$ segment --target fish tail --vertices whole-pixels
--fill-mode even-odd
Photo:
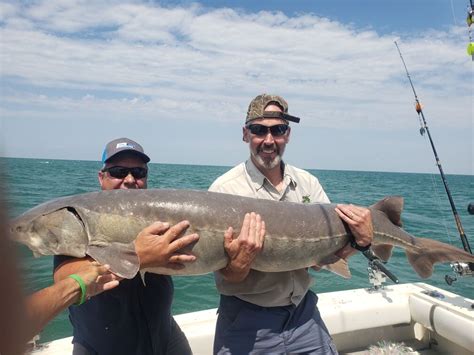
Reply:
[[[461,262],[474,262],[474,255],[448,244],[430,239],[422,238],[415,238],[415,243],[414,248],[406,249],[407,259],[413,268],[421,278],[427,278],[431,276],[433,272],[433,267],[435,263],[452,262],[456,261]]]

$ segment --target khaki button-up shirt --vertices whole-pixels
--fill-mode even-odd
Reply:
[[[284,163],[284,172],[283,187],[280,193],[256,167],[250,159],[246,162],[240,164],[218,178],[214,182],[210,187],[209,191],[226,193],[249,197],[281,201],[315,203],[330,203],[328,198],[317,178],[305,171]],[[311,285],[312,279],[306,268],[294,271],[270,273],[251,270],[246,279],[239,283],[231,283],[226,281],[219,272],[215,272],[216,286],[221,294],[237,297],[245,301],[264,307],[286,306],[292,304],[298,305]]]

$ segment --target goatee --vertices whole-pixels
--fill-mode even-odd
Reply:
[[[279,155],[277,155],[273,158],[269,160],[265,160],[259,155],[252,152],[251,154],[256,162],[257,162],[257,164],[265,168],[266,169],[272,169],[279,165],[281,161],[281,156]]]

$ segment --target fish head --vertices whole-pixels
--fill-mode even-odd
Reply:
[[[67,255],[81,257],[85,256],[85,252],[88,244],[88,236],[84,225],[78,213],[71,207],[65,207],[45,213],[36,213],[32,210],[12,220],[10,224],[10,231],[12,238],[16,241],[26,245],[33,251],[36,256],[41,255]]]

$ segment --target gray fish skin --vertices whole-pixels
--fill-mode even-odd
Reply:
[[[100,262],[110,264],[112,270],[125,277],[133,277],[138,270],[138,259],[134,253],[133,241],[141,230],[155,221],[168,222],[172,225],[182,220],[187,220],[191,223],[186,233],[199,233],[200,239],[187,249],[197,256],[197,261],[186,264],[185,269],[177,270],[154,268],[146,271],[171,275],[185,275],[204,274],[226,267],[228,260],[223,245],[224,232],[230,225],[238,235],[245,213],[253,211],[260,214],[265,222],[267,231],[263,249],[253,264],[252,269],[268,272],[288,271],[308,267],[315,264],[324,265],[336,262],[333,254],[349,241],[350,231],[335,212],[335,204],[303,204],[256,199],[206,191],[149,189],[145,190],[116,190],[95,192],[57,199],[38,206],[26,212],[11,222],[11,232],[14,239],[26,245],[37,255],[67,255],[78,257],[89,255]],[[399,227],[404,200],[400,197],[387,197],[371,207],[374,230],[374,250],[381,258],[388,260],[394,245],[405,249],[409,262],[423,279],[432,275],[433,263],[455,261],[474,262],[474,256],[450,245],[433,240],[414,237]]]

